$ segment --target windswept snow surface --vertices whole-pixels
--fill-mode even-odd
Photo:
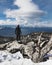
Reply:
[[[34,63],[29,59],[23,58],[22,54],[19,52],[18,52],[14,54],[12,54],[6,51],[0,51],[0,65],[52,65],[52,60],[49,60],[45,62],[38,63]]]

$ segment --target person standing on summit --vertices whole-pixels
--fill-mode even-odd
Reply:
[[[18,41],[20,40],[21,34],[21,30],[19,25],[18,24],[15,30],[16,38],[17,42]]]

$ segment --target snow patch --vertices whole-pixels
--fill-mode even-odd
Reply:
[[[52,60],[49,60],[45,62],[38,63],[34,63],[29,59],[23,58],[22,54],[19,52],[12,54],[6,51],[0,51],[0,65],[52,65]]]

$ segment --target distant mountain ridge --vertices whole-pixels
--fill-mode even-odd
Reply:
[[[22,35],[26,35],[31,33],[34,32],[51,32],[52,34],[52,27],[21,27]],[[16,26],[0,26],[0,36],[6,36],[9,37],[7,36],[11,37],[15,37],[15,30]]]

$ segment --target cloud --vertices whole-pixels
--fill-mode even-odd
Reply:
[[[6,20],[0,20],[0,25],[13,25],[14,23],[14,25],[16,24],[9,19]]]
[[[17,20],[19,21],[14,20],[14,21],[10,19],[5,19],[7,20],[0,20],[0,25],[19,25],[17,24],[25,25],[23,24],[27,22],[21,23],[24,21]]]
[[[13,4],[19,7],[19,9],[12,10],[8,9],[3,13],[6,15],[6,18],[15,18],[15,20],[17,24],[15,25],[19,24],[22,25],[26,26],[24,25],[29,26],[27,25],[32,26],[35,22],[35,20],[36,22],[39,17],[40,19],[40,15],[41,16],[46,13],[38,8],[40,7],[31,1],[33,0],[15,0]],[[15,23],[14,22],[14,24],[15,24]]]
[[[22,13],[26,13],[29,12],[27,13],[32,12],[42,12],[37,5],[32,2],[32,0],[16,0],[14,3],[14,5],[16,5],[21,8],[18,10],[21,14],[22,11]]]
[[[27,27],[29,26],[30,27],[52,27],[52,20],[51,22],[47,21],[41,21],[43,22],[38,21],[34,21],[34,23],[33,24],[29,23],[26,25],[24,26]]]
[[[25,17],[32,16],[30,17],[35,16],[38,14],[39,16],[39,14],[44,12],[43,11],[39,9],[38,5],[35,4],[31,1],[33,0],[15,0],[14,3],[14,5],[18,6],[20,8],[16,10],[11,10],[9,9],[5,11],[7,12],[5,12],[8,18],[9,17]],[[35,15],[34,16],[34,14],[35,14]]]
[[[18,25],[18,24],[22,25],[26,27],[52,27],[52,21],[48,22],[50,21],[44,21],[40,22],[38,21],[34,21],[33,24],[26,21],[23,23],[23,21],[14,21],[16,20],[12,21],[9,19],[5,20],[0,20],[0,25]]]

